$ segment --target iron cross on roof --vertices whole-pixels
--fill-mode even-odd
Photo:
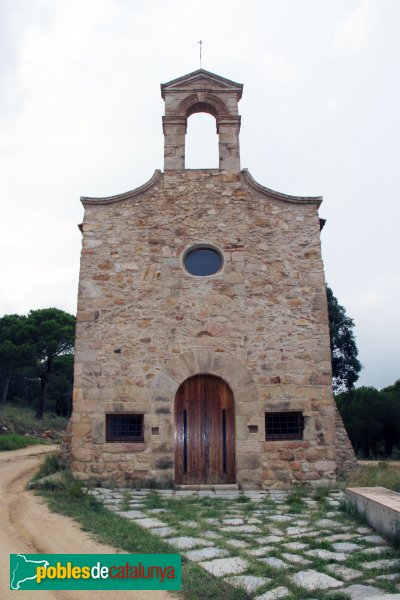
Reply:
[[[202,68],[202,47],[203,41],[201,40],[198,41],[199,46],[200,58],[200,68]]]

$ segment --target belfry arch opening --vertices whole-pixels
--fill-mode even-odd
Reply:
[[[164,171],[184,170],[186,168],[217,168],[224,171],[240,171],[239,133],[240,129],[240,118],[237,105],[242,93],[242,85],[200,69],[185,76],[161,85],[161,93],[165,103],[165,114],[163,118],[164,148]],[[218,150],[218,162],[215,161],[215,132],[216,127]],[[212,126],[213,121],[203,113],[207,113],[216,119]],[[202,139],[206,135],[206,140]]]
[[[189,117],[187,121],[187,131],[185,141],[185,168],[190,169],[219,169],[219,154],[218,135],[216,131],[216,119],[208,112],[198,112],[196,109]]]

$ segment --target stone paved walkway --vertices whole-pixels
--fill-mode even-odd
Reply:
[[[223,578],[233,586],[243,588],[256,600],[329,598],[331,592],[340,591],[350,600],[378,599],[393,600],[400,597],[400,552],[389,546],[385,540],[368,527],[362,526],[340,511],[340,504],[344,497],[342,491],[289,493],[281,491],[228,491],[116,490],[97,488],[93,492],[109,509],[145,528],[153,535],[164,538],[175,550],[216,576]]]

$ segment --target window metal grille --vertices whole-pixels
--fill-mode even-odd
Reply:
[[[265,413],[265,440],[303,439],[304,421],[303,416],[301,412],[273,412],[269,413]]]
[[[118,441],[127,442],[131,441],[136,442],[141,442],[144,440],[143,433],[143,414],[108,414],[106,417],[106,442],[116,442]]]

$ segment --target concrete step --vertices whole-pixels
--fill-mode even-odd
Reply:
[[[238,484],[214,484],[210,485],[188,484],[186,485],[182,485],[176,486],[176,489],[182,490],[207,491],[226,491],[235,490],[238,492],[239,488]]]

